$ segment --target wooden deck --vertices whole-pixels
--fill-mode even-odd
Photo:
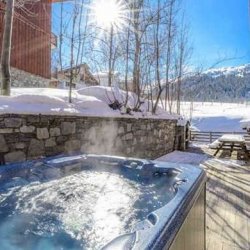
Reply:
[[[207,192],[207,250],[238,250],[242,249],[246,250],[250,250],[250,163],[244,163],[246,162],[222,158],[212,158],[204,163],[204,167],[207,171],[208,175]],[[212,152],[208,150],[206,153],[211,154]]]
[[[206,224],[207,228],[206,233],[206,240],[207,250],[250,250],[250,161],[246,162],[238,159],[242,159],[242,154],[239,152],[234,152],[231,157],[230,152],[222,151],[217,157],[213,157],[214,151],[203,144],[194,144],[185,152],[173,152],[157,160],[160,160],[170,162],[186,163],[199,165],[200,163],[206,169],[208,177],[206,197],[207,198],[206,219]]]

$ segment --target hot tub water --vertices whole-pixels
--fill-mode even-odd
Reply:
[[[30,250],[39,249],[43,250],[66,249],[76,250],[81,249],[99,249],[116,237],[133,231],[139,222],[145,220],[150,213],[166,205],[175,195],[173,184],[175,176],[147,171],[143,172],[138,167],[136,162],[127,167],[125,161],[94,160],[90,158],[86,161],[61,165],[55,164],[42,164],[38,166],[32,165],[21,171],[17,168],[1,173],[0,184],[0,245],[3,250],[21,249]]]

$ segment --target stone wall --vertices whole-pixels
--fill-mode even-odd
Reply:
[[[35,75],[29,73],[12,67],[11,70],[11,75],[12,79],[11,85],[14,87],[49,87],[50,79],[48,79]],[[0,77],[0,83],[1,81],[1,75]]]
[[[87,153],[108,154],[153,159],[161,156],[169,152],[173,151],[174,147],[176,126],[176,120],[170,120],[143,119],[127,118],[114,118],[92,117],[51,116],[31,115],[0,115],[0,153],[4,158],[6,163],[11,162],[23,161],[27,159],[35,159],[44,156],[51,156],[63,153],[80,152]]]

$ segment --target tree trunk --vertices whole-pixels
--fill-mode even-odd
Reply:
[[[129,48],[130,32],[130,28],[129,26],[127,33],[126,50],[126,59],[125,74],[125,88],[126,92],[125,107],[127,106],[128,100],[128,90],[129,92],[128,85],[128,79],[129,63],[129,52],[130,46]]]
[[[134,53],[133,72],[133,92],[137,94],[139,98],[140,92],[140,61],[141,47],[141,43],[140,24],[140,12],[142,8],[144,1],[145,0],[135,0],[133,4],[133,19],[132,17],[133,23],[133,30],[135,38],[135,48]]]
[[[160,20],[161,16],[160,9],[160,0],[158,0],[157,3],[158,8],[157,9],[157,14],[156,29],[155,42],[156,56],[155,61],[156,59],[156,81],[158,85],[159,90],[155,104],[152,111],[153,114],[157,114],[156,113],[161,96],[163,90],[161,85],[160,72],[160,39],[159,35],[160,29]]]
[[[169,4],[168,16],[167,23],[167,46],[166,65],[166,80],[165,85],[166,83],[165,90],[165,110],[167,110],[167,104],[169,104],[169,111],[171,111],[172,101],[172,99],[170,95],[170,89],[169,76],[171,64],[171,59],[173,51],[172,52],[173,34],[173,20],[174,16],[173,16],[175,0],[171,0],[171,1]]]
[[[2,44],[1,61],[1,73],[2,77],[1,94],[4,95],[9,96],[10,94],[11,83],[10,68],[10,62],[11,48],[12,28],[13,24],[14,6],[15,0],[8,0],[6,4],[6,9],[5,16],[3,40]]]
[[[64,4],[62,1],[60,9],[60,28],[59,43],[59,57],[60,71],[64,70],[63,69],[63,65],[62,52],[63,36],[63,10]]]
[[[75,74],[74,63],[74,55],[75,37],[75,30],[76,22],[78,13],[78,9],[77,5],[76,0],[75,1],[73,17],[72,26],[71,43],[71,55],[70,70],[70,74],[69,91],[69,103],[72,103],[72,94],[73,82]]]
[[[139,86],[140,76],[139,63],[140,45],[139,37],[138,32],[135,32],[135,45],[134,60],[133,77],[133,92],[139,95]],[[137,29],[138,31],[138,28]]]
[[[112,24],[111,26],[110,35],[110,39],[109,54],[109,64],[108,79],[108,86],[111,86],[112,84],[113,67],[112,65],[113,57],[113,44],[114,28]]]

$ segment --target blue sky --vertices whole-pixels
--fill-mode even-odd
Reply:
[[[238,58],[233,60],[229,60],[217,65],[217,67],[228,66],[235,66],[250,63],[250,19],[248,15],[248,0],[181,0],[185,11],[186,18],[188,22],[190,30],[190,41],[193,49],[192,52],[192,57],[190,61],[190,65],[207,68],[212,66],[221,59],[226,58]],[[58,15],[59,10],[55,4],[53,14]],[[53,22],[54,30],[58,25],[58,23]]]
[[[193,54],[192,63],[197,65],[201,64],[205,67],[210,67],[220,59],[223,58],[238,57],[242,57],[241,59],[233,60],[221,63],[219,66],[231,66],[240,65],[246,63],[250,63],[250,23],[248,13],[248,0],[183,0],[186,12],[186,16],[190,25],[191,40],[193,48]]]

